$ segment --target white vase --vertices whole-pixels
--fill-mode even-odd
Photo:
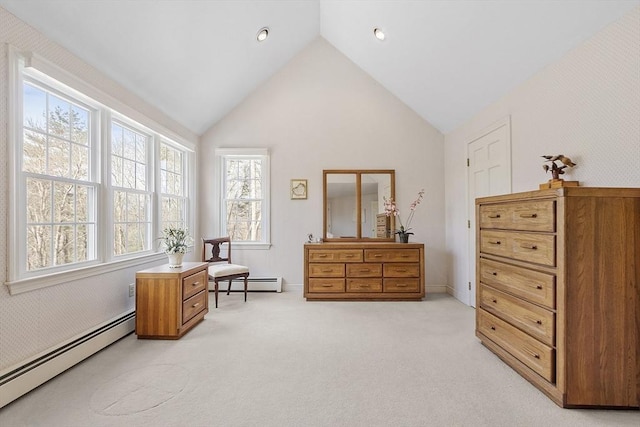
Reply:
[[[169,253],[171,254],[167,254],[169,261],[169,267],[172,268],[178,268],[182,266],[182,262],[184,254],[182,253]]]

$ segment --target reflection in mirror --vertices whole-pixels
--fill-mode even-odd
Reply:
[[[325,207],[326,223],[326,237],[331,238],[355,238],[357,235],[356,211],[357,207],[356,198],[356,176],[353,174],[331,174],[326,177],[326,203]]]
[[[362,206],[361,223],[362,237],[373,238],[389,238],[391,234],[389,217],[384,214],[384,199],[391,199],[391,178],[389,174],[365,174],[361,175],[361,200]]]
[[[372,239],[392,241],[395,237],[392,232],[394,225],[394,217],[387,217],[384,213],[384,199],[394,198],[395,170],[324,170],[324,239],[337,241],[343,239],[358,240],[367,240]]]

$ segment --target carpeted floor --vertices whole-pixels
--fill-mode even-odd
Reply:
[[[305,302],[300,292],[250,293],[248,303],[242,302],[242,294],[220,295],[220,308],[212,308],[204,321],[178,341],[138,340],[132,334],[0,410],[1,427],[28,426],[497,426],[640,426],[640,411],[598,410],[569,410],[558,407],[481,345],[474,335],[474,310],[444,294],[429,295],[423,302]]]

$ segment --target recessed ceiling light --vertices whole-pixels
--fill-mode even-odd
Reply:
[[[382,41],[385,39],[385,34],[382,29],[378,28],[374,28],[373,32],[375,37],[379,40]]]
[[[267,27],[262,27],[258,32],[256,37],[257,39],[257,41],[261,42],[266,40],[269,34],[269,28]]]

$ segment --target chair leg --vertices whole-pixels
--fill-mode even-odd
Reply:
[[[232,279],[230,279],[229,282],[228,286],[227,295],[231,294],[230,293],[232,283]]]
[[[214,290],[215,296],[214,294],[215,302],[215,306],[217,309],[218,305],[218,281],[215,281]]]
[[[244,278],[244,299],[245,303],[247,300],[247,296],[248,282],[248,278],[246,275]]]

